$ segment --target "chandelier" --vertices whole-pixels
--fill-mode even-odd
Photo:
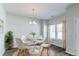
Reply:
[[[35,9],[34,8],[32,9],[33,15],[33,20],[29,21],[29,24],[37,24],[37,22],[36,22],[34,17],[35,15]]]

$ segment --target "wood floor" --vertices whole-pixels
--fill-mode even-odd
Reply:
[[[65,53],[65,50],[61,48],[54,46],[53,46],[48,49],[44,48],[44,50],[42,52],[41,56],[72,56],[69,54]],[[4,53],[4,56],[13,56],[13,54],[19,49],[11,49],[13,50],[9,50]],[[28,56],[28,55],[27,54],[27,56]],[[29,56],[30,56],[30,55],[29,54]]]

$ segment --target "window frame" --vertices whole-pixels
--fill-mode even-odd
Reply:
[[[56,39],[56,28],[55,28],[55,31],[51,30],[52,28],[50,28],[50,32],[54,32],[55,33],[55,38],[52,38],[52,36],[50,36],[50,39]],[[54,23],[55,27],[57,26]],[[49,25],[52,26],[52,25]],[[50,34],[51,34],[51,33]]]
[[[55,25],[55,31],[52,31],[53,32],[55,32],[55,38],[52,38],[51,34],[50,32],[50,39],[58,40],[62,40],[63,38],[63,23],[60,23],[56,24],[52,24]],[[62,28],[61,26],[62,30],[60,31],[59,32],[57,28],[58,24],[62,24]],[[62,32],[62,39],[58,39],[58,33],[61,32]],[[50,30],[51,33],[51,28],[49,26]],[[51,24],[50,26],[52,26]]]

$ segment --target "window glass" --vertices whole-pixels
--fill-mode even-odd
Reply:
[[[55,32],[51,32],[50,35],[51,40],[52,39],[56,39],[55,34],[56,36]]]
[[[50,25],[50,31],[55,31],[55,26],[57,25]]]
[[[48,37],[47,36],[47,27],[48,26],[44,25],[44,31],[43,35],[44,33],[44,38]]]
[[[55,29],[55,25],[50,25],[50,37],[51,39],[55,39],[55,34],[56,36]]]
[[[50,39],[62,39],[62,28],[63,24],[62,23],[58,24],[50,25]]]
[[[57,31],[62,31],[62,22],[61,24],[57,24]]]
[[[57,39],[62,39],[62,32],[57,32]]]

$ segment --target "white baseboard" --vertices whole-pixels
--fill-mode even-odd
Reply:
[[[63,48],[63,47],[57,44],[51,43],[53,45]]]
[[[75,54],[70,53],[72,52],[66,51],[65,52],[69,54],[73,55]]]

